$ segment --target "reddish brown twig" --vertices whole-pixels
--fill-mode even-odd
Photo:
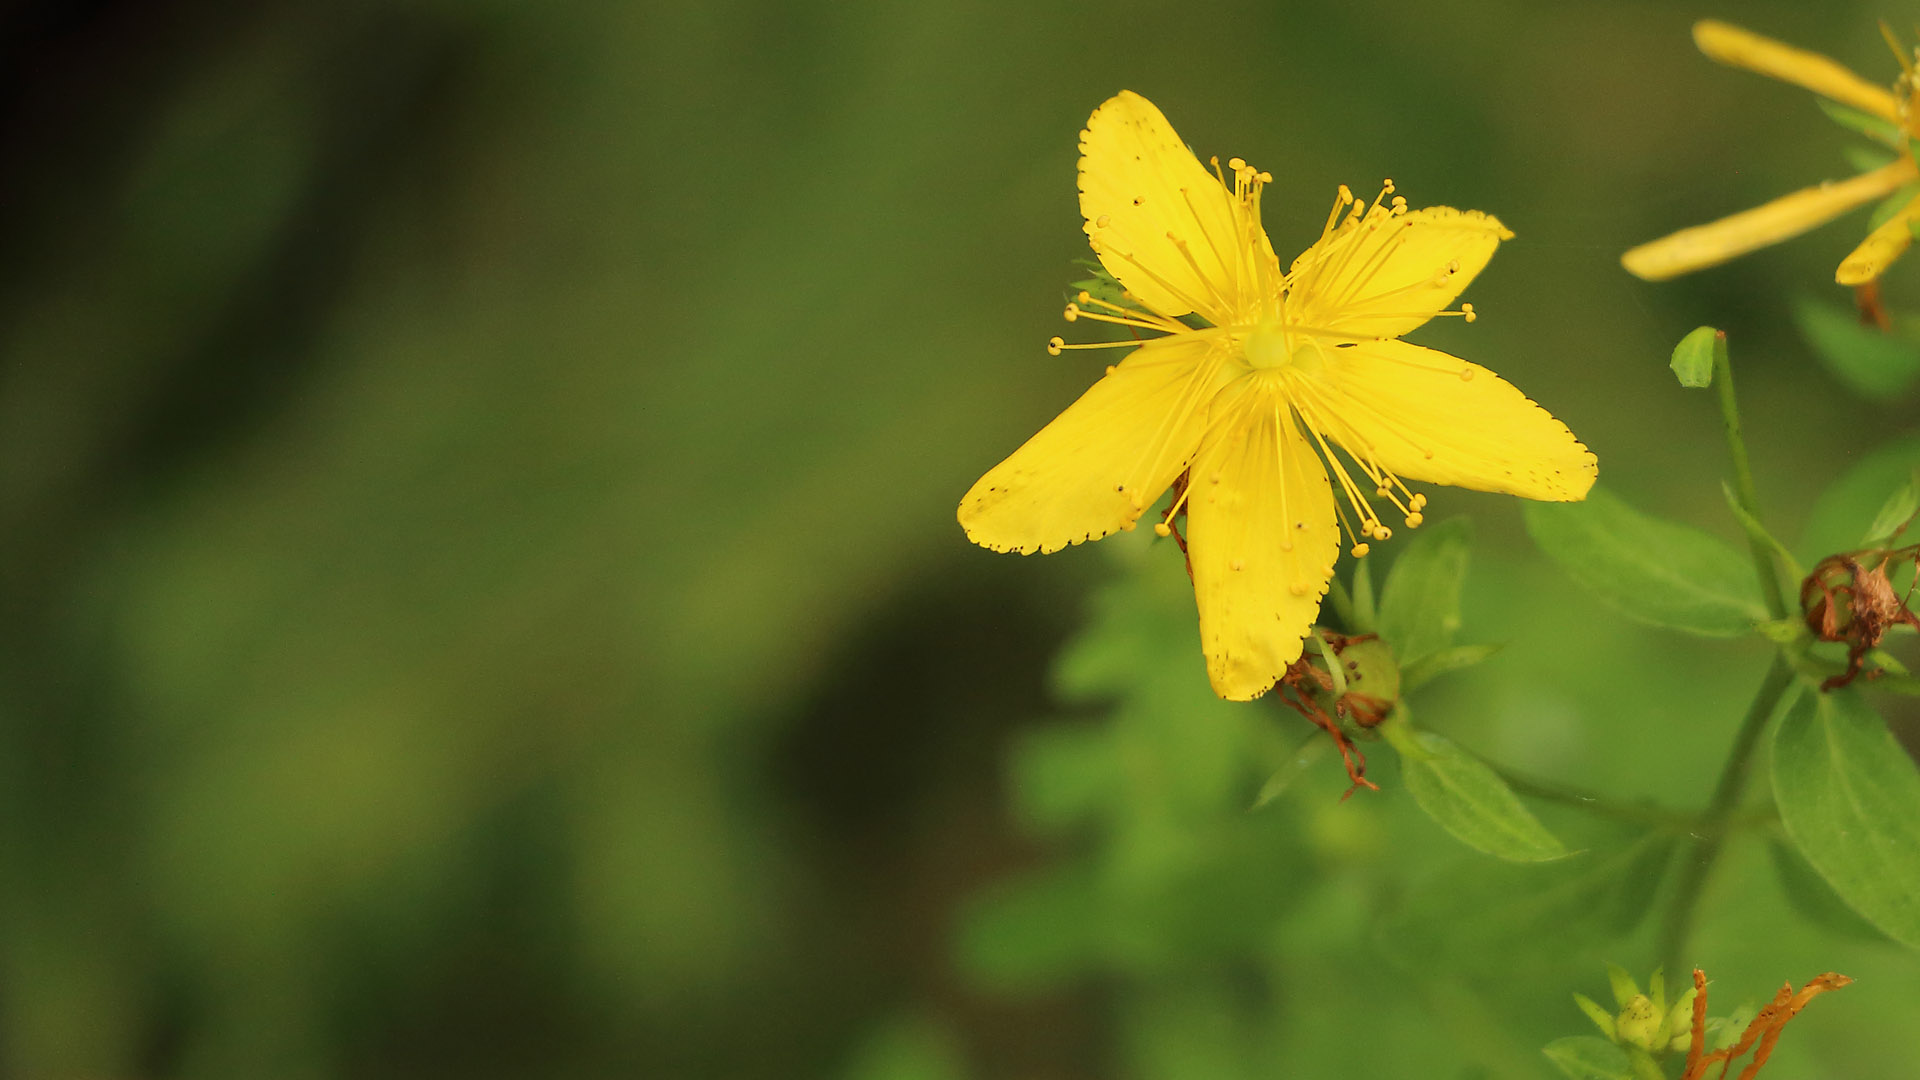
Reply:
[[[1796,993],[1790,983],[1784,984],[1769,1004],[1760,1010],[1732,1046],[1713,1052],[1706,1052],[1707,987],[1704,973],[1696,968],[1693,973],[1695,993],[1689,1049],[1681,1080],[1703,1080],[1707,1069],[1715,1063],[1722,1065],[1717,1080],[1724,1080],[1732,1064],[1751,1049],[1755,1054],[1736,1080],[1753,1080],[1769,1058],[1785,1026],[1815,996],[1826,991],[1841,988],[1852,982],[1851,978],[1830,971],[1809,981]]]

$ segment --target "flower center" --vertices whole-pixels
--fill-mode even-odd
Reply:
[[[1242,346],[1244,355],[1249,366],[1256,370],[1279,368],[1287,364],[1293,351],[1287,333],[1276,323],[1269,321],[1260,323],[1245,339]]]

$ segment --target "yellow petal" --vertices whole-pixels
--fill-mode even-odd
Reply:
[[[1190,473],[1188,548],[1209,675],[1216,694],[1230,700],[1250,700],[1266,692],[1301,654],[1303,638],[1312,625],[1338,553],[1339,536],[1331,490],[1323,466],[1296,427],[1285,400],[1267,384],[1268,376],[1254,375],[1222,394],[1239,398],[1215,411],[1232,411],[1211,429]]]
[[[1200,163],[1151,101],[1125,90],[1095,110],[1081,136],[1079,172],[1080,206],[1092,247],[1107,270],[1144,304],[1169,317],[1197,310],[1217,324],[1235,286],[1242,232],[1234,202],[1218,178]],[[1185,243],[1186,254],[1169,235]]]
[[[1412,330],[1452,303],[1489,261],[1500,241],[1514,235],[1492,216],[1443,206],[1397,215],[1379,205],[1358,220],[1350,220],[1304,252],[1293,264],[1288,319],[1295,324],[1364,337],[1396,337]]]
[[[1692,28],[1696,44],[1706,56],[1721,63],[1751,70],[1813,91],[1835,101],[1902,124],[1896,100],[1887,89],[1869,82],[1834,60],[1716,20],[1702,20]]]
[[[1582,500],[1597,476],[1597,460],[1560,421],[1489,370],[1440,352],[1396,340],[1328,350],[1328,361],[1319,375],[1300,378],[1293,383],[1307,420],[1357,458],[1375,462],[1406,480],[1436,483],[1552,501]]]
[[[1842,285],[1857,286],[1878,278],[1911,244],[1913,237],[1912,231],[1916,216],[1920,216],[1920,196],[1916,196],[1899,211],[1872,231],[1864,241],[1842,261],[1836,273],[1836,281]]]
[[[1757,249],[1796,236],[1865,203],[1883,197],[1920,176],[1913,157],[1905,156],[1887,165],[1839,183],[1826,183],[1789,194],[1763,205],[1705,225],[1689,228],[1637,247],[1622,255],[1622,265],[1630,272],[1646,280],[1664,280],[1718,264]]]
[[[1130,528],[1185,467],[1199,445],[1210,399],[1218,388],[1224,359],[1207,345],[1178,335],[1153,341],[1135,351],[1007,459],[983,476],[962,499],[957,517],[972,541],[998,551],[1047,552]]]

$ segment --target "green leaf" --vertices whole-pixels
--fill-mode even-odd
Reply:
[[[1460,623],[1460,596],[1469,558],[1471,526],[1466,518],[1454,518],[1419,533],[1399,554],[1387,576],[1379,601],[1377,631],[1388,644],[1404,669],[1450,645]]]
[[[1257,810],[1267,806],[1283,794],[1314,765],[1326,756],[1335,743],[1316,729],[1264,782],[1250,809]]]
[[[1783,826],[1800,852],[1842,899],[1879,929],[1907,945],[1920,947],[1920,771],[1856,688],[1827,693],[1804,691],[1775,732],[1772,756],[1773,786]]]
[[[1616,1029],[1614,1014],[1584,995],[1577,992],[1572,995],[1576,1004],[1611,1042]]]
[[[1614,997],[1617,1007],[1625,1008],[1630,1001],[1641,992],[1634,979],[1625,969],[1614,963],[1607,963],[1607,972],[1611,991]]]
[[[1851,309],[1807,296],[1795,297],[1792,308],[1794,321],[1812,351],[1834,377],[1861,396],[1878,401],[1899,396],[1909,389],[1920,374],[1920,344],[1908,336],[1904,321],[1896,333],[1884,333],[1874,327],[1863,325]]]
[[[1862,547],[1872,548],[1884,546],[1907,525],[1920,510],[1920,468],[1910,475],[1908,482],[1892,494],[1882,506],[1862,541]]]
[[[1684,388],[1705,388],[1711,385],[1716,353],[1724,354],[1726,349],[1725,333],[1711,326],[1700,326],[1683,337],[1671,353],[1670,367]]]
[[[1634,1080],[1634,1073],[1626,1052],[1614,1043],[1595,1036],[1573,1036],[1557,1040],[1547,1045],[1542,1051],[1569,1080]]]
[[[1775,839],[1767,843],[1783,896],[1797,913],[1812,922],[1848,937],[1865,940],[1885,941],[1887,937],[1844,903],[1795,849],[1785,842]]]
[[[1871,147],[1851,144],[1841,148],[1841,153],[1848,166],[1858,172],[1866,172],[1883,167],[1897,159],[1897,155],[1879,147]]]
[[[1351,576],[1352,584],[1351,594],[1353,621],[1351,631],[1357,634],[1376,633],[1377,611],[1371,573],[1371,563],[1367,557],[1356,560]]]
[[[1816,103],[1829,118],[1843,127],[1872,139],[1877,142],[1896,150],[1904,149],[1906,143],[1905,134],[1898,125],[1876,116],[1837,104],[1823,98],[1816,98]]]
[[[1873,532],[1873,524],[1888,502],[1889,494],[1910,481],[1915,469],[1920,467],[1920,436],[1906,436],[1868,455],[1831,484],[1815,502],[1806,532],[1798,549],[1809,563],[1834,553],[1858,548],[1860,538]]]
[[[1563,844],[1544,828],[1498,775],[1485,764],[1439,734],[1417,731],[1396,715],[1380,728],[1401,757],[1403,781],[1420,808],[1458,840],[1484,853],[1515,862],[1535,862],[1560,858],[1568,853]]]
[[[1380,941],[1385,952],[1409,965],[1455,977],[1465,973],[1509,981],[1539,977],[1562,985],[1568,960],[1578,956],[1583,967],[1601,942],[1618,940],[1645,919],[1663,875],[1639,873],[1658,834],[1646,833],[1625,842],[1547,862],[1491,864],[1472,856],[1416,881],[1399,909],[1381,920]],[[1515,941],[1530,941],[1534,947],[1515,951]]]
[[[1498,652],[1503,646],[1496,644],[1477,644],[1449,647],[1429,654],[1418,661],[1401,669],[1401,691],[1403,695],[1445,674],[1477,665]]]
[[[1116,306],[1137,309],[1138,305],[1126,299],[1123,287],[1100,262],[1092,259],[1075,259],[1074,264],[1090,271],[1090,277],[1070,283],[1071,296],[1083,291],[1094,297]]]
[[[1904,185],[1877,204],[1869,216],[1867,223],[1868,232],[1876,229],[1906,207],[1920,191],[1920,183]]]
[[[1748,632],[1767,615],[1758,601],[1750,561],[1720,540],[1694,528],[1654,518],[1633,509],[1603,488],[1594,488],[1583,503],[1523,503],[1527,529],[1540,548],[1597,598],[1627,615],[1650,624],[1707,636],[1734,636]]]

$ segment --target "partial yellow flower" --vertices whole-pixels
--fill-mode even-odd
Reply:
[[[1920,132],[1920,110],[1916,110],[1916,87],[1912,66],[1896,46],[1903,70],[1892,91],[1870,83],[1828,57],[1802,50],[1721,22],[1706,19],[1692,28],[1697,46],[1711,59],[1805,87],[1832,101],[1885,122],[1898,132],[1896,160],[1843,182],[1824,182],[1706,225],[1689,228],[1632,249],[1621,257],[1626,270],[1646,280],[1664,280],[1711,266],[1798,235],[1876,199],[1883,199],[1920,178],[1909,140]],[[1860,285],[1877,279],[1911,244],[1913,223],[1920,214],[1920,197],[1916,197],[1879,226],[1840,264],[1835,279],[1842,285]]]
[[[1069,345],[1056,337],[1048,349],[1139,347],[965,495],[957,516],[972,541],[999,551],[1048,552],[1129,529],[1183,474],[1187,479],[1156,531],[1165,536],[1182,511],[1209,676],[1220,697],[1245,701],[1267,692],[1299,656],[1333,574],[1344,527],[1356,557],[1391,534],[1373,500],[1381,500],[1407,528],[1419,526],[1427,500],[1406,482],[1434,482],[1558,501],[1582,499],[1597,476],[1596,460],[1566,427],[1490,371],[1449,355],[1394,340],[1440,314],[1474,318],[1471,305],[1446,310],[1510,233],[1491,215],[1440,207],[1411,212],[1390,185],[1369,204],[1342,189],[1318,241],[1283,271],[1260,222],[1261,191],[1271,177],[1236,158],[1209,171],[1188,150],[1155,105],[1124,91],[1094,111],[1081,138],[1080,206],[1092,250],[1126,291],[1123,305],[1081,294],[1066,315],[1164,334],[1151,340]]]

